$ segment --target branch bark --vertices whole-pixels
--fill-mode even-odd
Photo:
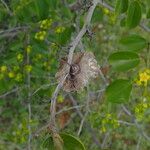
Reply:
[[[72,62],[73,54],[75,49],[82,38],[85,34],[87,30],[87,28],[88,28],[92,18],[92,16],[96,7],[98,3],[98,0],[93,0],[93,4],[92,5],[89,9],[86,17],[85,22],[82,28],[74,40],[71,42],[69,51],[68,60],[68,64],[69,64],[73,63]],[[68,75],[68,74],[64,76],[66,77],[63,77],[63,79],[58,85],[55,90],[51,100],[50,113],[51,113],[50,116],[50,126],[49,126],[52,133],[57,133],[56,124],[55,118],[56,112],[56,100],[59,92],[62,87],[65,80]],[[68,65],[68,69],[67,67],[68,73],[69,73],[70,66]]]

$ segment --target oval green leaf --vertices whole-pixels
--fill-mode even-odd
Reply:
[[[120,14],[126,12],[128,8],[128,0],[117,0],[116,3],[116,5],[115,10],[116,14]]]
[[[65,133],[61,133],[60,136],[63,140],[63,150],[85,150],[85,148],[82,142],[77,138],[69,134]],[[49,150],[55,150],[54,147],[53,139],[52,139],[51,135],[47,135],[44,140],[42,144],[42,146],[43,148],[47,148]]]
[[[124,103],[129,101],[130,94],[132,89],[132,85],[129,80],[121,79],[117,79],[119,80],[116,80],[109,85],[106,90],[106,97],[109,102],[116,103]]]
[[[120,44],[121,49],[129,51],[140,51],[144,48],[146,47],[147,43],[147,42],[144,38],[139,35],[131,35],[124,37],[119,41],[119,46]]]
[[[65,133],[61,133],[60,135],[62,138],[64,142],[64,150],[85,150],[85,148],[82,142],[77,138],[69,134]]]
[[[109,59],[108,59],[110,64],[111,64],[113,69],[116,71],[120,72],[121,71],[127,71],[135,67],[139,64],[140,60],[138,55],[136,53],[125,51],[121,52],[117,52],[110,55]]]
[[[127,27],[131,29],[131,28],[135,28],[140,22],[142,14],[141,9],[141,7],[139,3],[140,2],[134,1],[130,3],[127,14],[127,19],[126,23]]]

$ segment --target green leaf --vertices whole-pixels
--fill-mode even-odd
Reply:
[[[64,142],[64,150],[85,150],[85,148],[83,144],[80,140],[75,137],[71,135],[66,133],[63,133],[59,135],[62,137],[62,138]]]
[[[128,8],[128,0],[117,0],[115,10],[116,14],[120,14],[126,12]]]
[[[22,7],[17,6],[20,8],[16,10],[16,14],[17,20],[22,21],[20,22],[24,22],[27,23],[25,22],[31,23],[33,20],[33,16],[34,18],[37,12],[35,10],[33,1],[25,5],[17,4],[21,6]]]
[[[121,71],[127,71],[135,67],[139,64],[140,60],[139,57],[136,53],[125,51],[121,52],[118,52],[111,54],[109,58],[109,62],[112,66],[112,68],[116,71],[120,72]]]
[[[144,38],[139,35],[128,35],[130,36],[123,37],[119,42],[120,46],[123,50],[134,51],[141,51],[145,46],[146,48],[147,42]]]
[[[43,148],[47,148],[49,150],[54,150],[54,145],[52,137],[49,135],[47,135],[43,141],[42,146]]]
[[[64,150],[85,150],[85,148],[83,144],[80,140],[73,136],[69,134],[65,133],[61,133],[60,135],[63,140],[63,146]],[[55,150],[54,147],[53,139],[52,139],[51,135],[47,135],[42,144],[43,149],[44,148],[47,148],[49,150]]]
[[[126,23],[127,27],[131,29],[131,28],[135,28],[140,22],[142,14],[141,9],[141,7],[139,3],[140,2],[134,1],[130,3],[127,14],[127,19]]]
[[[34,2],[36,10],[39,20],[47,18],[49,13],[49,5],[45,2],[47,1],[39,0],[35,0]]]
[[[121,79],[117,79],[119,80],[116,80],[109,85],[106,90],[106,96],[108,101],[114,103],[123,103],[128,102],[132,88],[132,85],[129,80]]]

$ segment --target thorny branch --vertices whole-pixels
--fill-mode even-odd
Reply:
[[[21,27],[16,27],[5,30],[0,31],[0,38],[3,38],[17,35],[19,32],[25,31],[29,29],[29,27],[27,26],[19,26]]]
[[[67,64],[71,64],[73,56],[74,51],[80,41],[86,32],[88,27],[89,27],[90,22],[95,9],[98,3],[98,0],[93,0],[93,4],[92,5],[89,9],[86,17],[85,22],[82,28],[76,37],[70,45],[69,53],[68,58],[68,62],[69,63]],[[56,99],[59,92],[67,76],[67,75],[63,78],[62,82],[59,83],[55,90],[51,100],[50,113],[51,113],[50,116],[50,129],[52,132],[53,133],[57,133],[56,128],[55,118],[56,110]],[[70,66],[68,65],[67,71],[68,70],[69,73]]]
[[[18,88],[15,88],[11,90],[1,95],[0,94],[0,98],[3,98],[9,95],[10,94],[14,93],[18,91]]]

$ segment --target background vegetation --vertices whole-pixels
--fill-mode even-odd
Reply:
[[[56,96],[57,100],[56,109],[56,116],[57,128],[64,143],[64,149],[73,150],[77,149],[98,150],[102,149],[119,150],[150,150],[150,86],[149,82],[150,78],[150,53],[149,49],[150,35],[150,0],[59,0],[1,0],[0,3],[0,99],[0,150],[14,150],[31,149],[35,150],[54,149],[54,145],[59,149],[57,145],[62,145],[54,140],[49,133],[50,108],[51,102],[55,89],[58,84],[54,76],[58,70],[60,59],[70,53],[70,48],[72,43],[83,28],[87,30],[81,38],[74,51],[90,51],[94,53],[97,61],[101,68],[101,72],[98,78],[90,82],[89,86],[82,91],[71,93],[67,93],[62,90]],[[85,18],[90,19],[87,15],[91,12],[91,8],[95,8],[89,23]]]

